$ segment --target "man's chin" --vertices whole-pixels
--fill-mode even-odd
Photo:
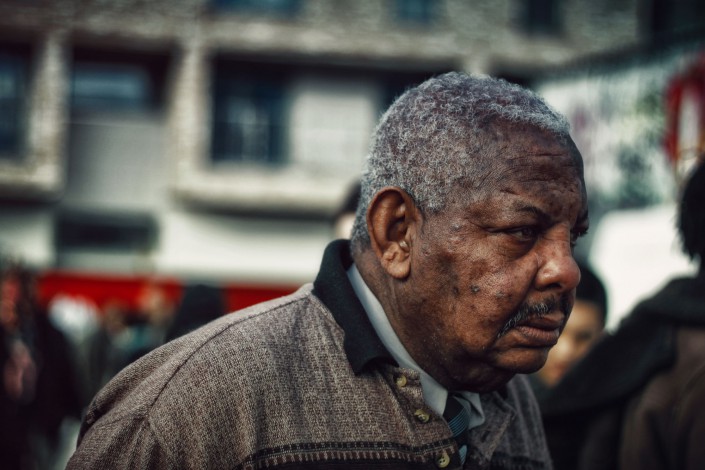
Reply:
[[[484,393],[494,391],[501,388],[517,374],[531,374],[541,369],[545,362],[545,358],[539,360],[531,361],[513,362],[510,364],[496,367],[490,379],[486,379],[484,383],[475,384],[473,392]]]
[[[519,350],[513,350],[497,364],[499,367],[509,372],[516,374],[528,374],[536,372],[543,367],[547,359],[549,348],[522,348]]]
[[[492,376],[481,381],[475,381],[468,383],[459,383],[452,389],[469,391],[477,393],[487,393],[495,391],[505,386],[516,374],[504,371],[496,371]]]
[[[513,348],[491,358],[487,358],[481,361],[470,361],[456,362],[450,370],[454,370],[456,374],[450,374],[448,378],[451,383],[443,383],[446,388],[471,391],[482,393],[494,391],[502,387],[517,374],[529,374],[537,371],[545,364],[548,353],[548,348]]]

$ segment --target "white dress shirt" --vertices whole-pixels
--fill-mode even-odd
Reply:
[[[365,283],[354,263],[347,271],[347,275],[357,296],[364,308],[372,325],[383,344],[400,366],[409,369],[419,372],[425,403],[442,417],[448,395],[448,391],[433,378],[422,369],[418,365],[405,349],[391,325],[379,301]],[[459,400],[467,410],[470,417],[469,429],[481,425],[485,420],[479,396],[476,392],[459,392],[464,400]]]

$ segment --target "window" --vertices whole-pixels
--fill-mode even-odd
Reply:
[[[56,214],[54,229],[54,249],[56,256],[55,262],[57,267],[75,270],[104,271],[132,273],[148,269],[152,266],[151,258],[158,243],[159,235],[159,228],[155,217],[149,213],[116,213],[109,211],[86,210],[84,211],[63,209]]]
[[[396,12],[399,20],[406,23],[419,24],[427,24],[431,23],[434,17],[434,7],[436,4],[436,0],[396,0]]]
[[[152,92],[147,74],[138,67],[123,65],[86,64],[77,64],[74,68],[72,87],[73,107],[78,108],[143,108],[147,107]]]
[[[522,29],[528,34],[533,35],[544,35],[549,36],[558,34],[561,28],[560,21],[558,4],[558,0],[518,0],[521,7],[520,21]]]
[[[194,107],[196,113],[207,110],[210,116],[189,116],[199,122],[208,121],[209,125],[198,128],[210,134],[178,133],[181,141],[192,145],[175,145],[173,154],[177,162],[174,188],[179,196],[192,203],[235,211],[276,215],[319,216],[330,213],[343,197],[346,189],[359,175],[369,148],[369,139],[383,106],[406,87],[440,71],[457,69],[457,64],[445,63],[393,72],[387,68],[364,68],[358,66],[295,62],[232,54],[218,54],[211,61],[210,106]],[[195,151],[203,136],[209,140],[208,156]],[[192,124],[180,116],[184,123],[177,123],[178,128],[186,129]]]
[[[245,162],[263,164],[278,164],[285,160],[284,144],[285,130],[284,82],[269,72],[247,71],[240,72],[222,68],[216,71],[214,93],[214,113],[212,143],[212,159],[214,163],[231,162]]]
[[[109,110],[113,111],[136,110],[142,111],[152,109],[160,103],[161,97],[158,90],[162,90],[163,75],[166,68],[166,60],[160,56],[145,56],[137,54],[96,52],[83,50],[76,50],[74,57],[71,85],[72,106],[74,110]]]
[[[26,62],[20,55],[0,50],[0,110],[0,155],[14,157],[20,154],[23,129],[23,116],[24,112],[26,73],[25,67]]]
[[[152,214],[107,214],[103,212],[62,211],[57,215],[55,223],[55,244],[58,249],[65,250],[87,249],[113,251],[148,251],[154,247],[157,237],[157,224]]]
[[[293,15],[299,12],[300,4],[300,0],[213,0],[214,5],[218,10],[222,10],[245,12],[274,15]]]

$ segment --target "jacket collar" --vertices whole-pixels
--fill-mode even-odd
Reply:
[[[313,292],[331,312],[334,318],[344,331],[344,349],[347,357],[355,374],[359,374],[369,363],[381,361],[397,365],[391,355],[386,349],[377,335],[353,289],[345,272],[353,263],[348,240],[336,240],[328,245],[324,253],[320,269],[314,284]]]

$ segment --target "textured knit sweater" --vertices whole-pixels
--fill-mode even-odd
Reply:
[[[304,286],[292,295],[227,315],[150,353],[118,374],[94,399],[83,422],[78,447],[67,468],[240,469],[343,469],[392,469],[461,468],[457,446],[445,421],[425,405],[418,373],[397,366],[376,335],[344,272],[351,263],[347,243],[335,242],[328,247],[316,283]],[[516,378],[501,390],[480,396],[487,422],[471,431],[465,469],[548,469],[550,465],[537,405],[524,378]]]

